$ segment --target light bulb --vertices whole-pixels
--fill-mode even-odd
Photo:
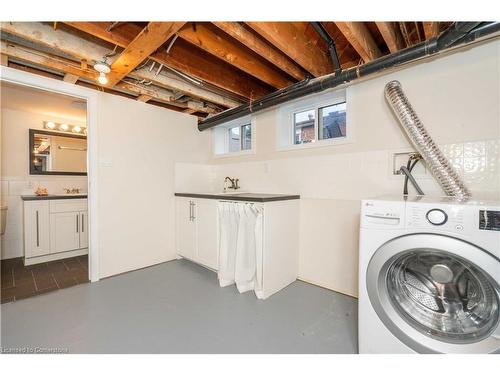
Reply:
[[[59,129],[63,131],[67,131],[69,128],[70,127],[66,124],[61,124],[59,127]]]
[[[46,122],[45,127],[48,129],[54,129],[56,126],[54,122],[50,121],[48,122]]]
[[[81,128],[80,126],[74,126],[72,130],[72,131],[76,133],[80,133],[82,129]]]
[[[103,85],[104,85],[108,83],[108,80],[105,73],[101,72],[99,75],[98,80],[99,83]]]

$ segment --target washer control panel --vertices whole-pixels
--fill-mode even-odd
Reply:
[[[446,223],[448,219],[448,216],[444,210],[435,208],[430,210],[426,213],[426,217],[429,222],[430,223],[434,225],[438,226],[442,225]]]
[[[412,229],[432,229],[450,232],[459,233],[463,232],[469,225],[464,222],[464,213],[466,209],[464,206],[452,205],[441,205],[422,203],[416,204],[412,203],[407,204],[406,217],[406,227]]]

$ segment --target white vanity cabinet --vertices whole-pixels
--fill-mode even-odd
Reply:
[[[179,197],[176,200],[176,245],[178,254],[183,257],[203,265],[217,271],[218,265],[217,222],[217,202],[213,200],[207,199],[183,198]]]
[[[25,257],[30,258],[45,255],[50,253],[50,238],[49,229],[50,225],[49,202],[47,201],[30,201],[24,203],[24,247]]]
[[[88,253],[88,234],[87,199],[55,199],[33,200],[24,200],[24,240],[25,264],[27,265],[86,254]]]

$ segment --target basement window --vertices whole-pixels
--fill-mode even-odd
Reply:
[[[347,89],[312,96],[303,99],[295,101],[283,107],[279,110],[279,116],[277,124],[277,146],[278,150],[287,150],[301,148],[318,147],[352,142],[352,129],[348,128],[348,116]]]
[[[249,116],[241,119],[237,119],[225,124],[213,128],[213,148],[215,156],[233,156],[243,154],[252,153],[254,148],[254,142],[253,138],[254,132],[254,126]]]

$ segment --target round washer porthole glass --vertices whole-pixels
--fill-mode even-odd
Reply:
[[[480,269],[469,262],[448,252],[423,249],[408,252],[398,257],[388,269],[386,276],[386,285],[390,301],[394,307],[408,324],[419,331],[441,341],[458,344],[478,341],[488,337],[498,324],[500,306],[498,294],[498,286]]]

